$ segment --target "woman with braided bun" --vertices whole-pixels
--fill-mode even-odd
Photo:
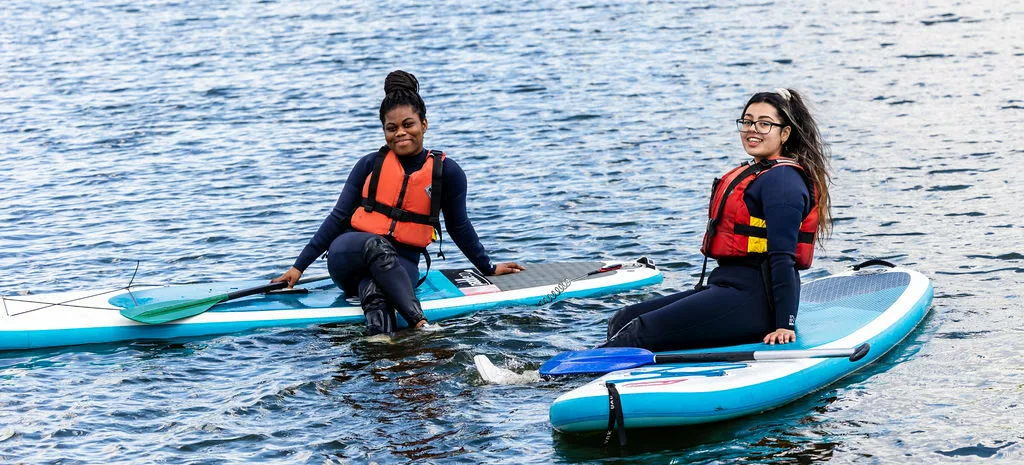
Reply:
[[[713,183],[708,225],[701,250],[705,257],[701,277],[695,289],[625,307],[614,315],[608,323],[608,340],[601,347],[639,347],[654,351],[664,351],[763,342],[767,344],[784,344],[796,341],[795,324],[799,302],[800,280],[798,271],[810,267],[816,239],[831,232],[828,161],[830,152],[800,94],[790,88],[754,94],[747,102],[740,117],[736,122],[743,148],[752,159],[729,171]],[[703,282],[708,258],[716,258],[718,265],[709,275],[707,286]]]
[[[425,105],[419,94],[419,83],[412,74],[397,69],[386,77],[384,85],[385,95],[379,109],[386,145],[358,160],[351,171],[335,206],[297,258],[291,268],[271,282],[287,282],[290,288],[298,281],[304,270],[326,250],[328,270],[334,282],[349,295],[358,295],[366,318],[368,335],[389,334],[397,329],[396,310],[410,327],[422,328],[427,322],[414,291],[419,281],[418,259],[434,239],[440,237],[440,217],[443,212],[447,233],[470,261],[485,275],[499,275],[518,272],[525,268],[513,262],[493,265],[468,217],[466,209],[467,183],[465,174],[458,164],[442,152],[425,149],[423,141],[428,125]]]

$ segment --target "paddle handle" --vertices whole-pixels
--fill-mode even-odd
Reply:
[[[223,301],[231,300],[252,295],[265,293],[286,287],[287,287],[288,283],[284,281],[280,282],[272,283],[256,287],[236,291],[228,293]],[[320,277],[307,278],[298,280],[295,284],[302,284],[329,279],[331,276],[318,276]]]

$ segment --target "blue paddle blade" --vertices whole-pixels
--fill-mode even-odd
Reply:
[[[553,357],[541,366],[539,371],[542,376],[552,376],[578,374],[604,373],[647,365],[654,363],[654,352],[639,348],[599,348],[581,351],[564,352]]]

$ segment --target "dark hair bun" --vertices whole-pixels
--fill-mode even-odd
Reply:
[[[419,88],[419,83],[415,76],[410,73],[400,70],[394,70],[386,77],[384,85],[385,95],[381,103],[380,110],[380,119],[382,123],[385,121],[385,116],[387,112],[399,106],[408,105],[418,114],[421,120],[425,120],[426,116],[426,106],[418,92]]]
[[[399,91],[407,91],[418,94],[419,87],[417,78],[410,73],[401,70],[397,70],[390,73],[386,78],[384,84],[384,89],[386,95]]]

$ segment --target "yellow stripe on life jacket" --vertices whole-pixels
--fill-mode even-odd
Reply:
[[[767,237],[760,237],[748,236],[747,253],[767,253]],[[748,224],[752,227],[766,230],[766,221],[763,219],[751,216]]]

